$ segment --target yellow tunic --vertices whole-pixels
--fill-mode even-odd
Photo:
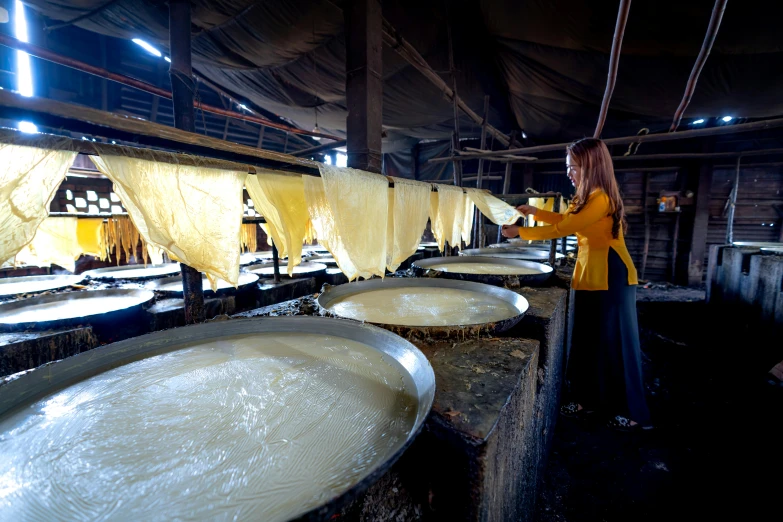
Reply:
[[[571,206],[563,215],[539,209],[534,216],[536,220],[549,224],[551,226],[519,228],[520,238],[530,240],[547,240],[575,234],[578,238],[579,252],[571,286],[577,290],[608,290],[608,260],[609,248],[613,248],[624,262],[628,270],[628,283],[632,285],[638,284],[637,273],[627,249],[621,229],[617,239],[612,238],[612,221],[608,196],[601,190],[592,193],[583,209],[577,214],[572,213]]]

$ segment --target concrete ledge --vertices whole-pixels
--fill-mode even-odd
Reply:
[[[27,370],[89,350],[98,346],[98,339],[93,333],[90,326],[40,332],[0,333],[0,377]]]

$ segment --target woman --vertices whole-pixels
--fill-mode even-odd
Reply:
[[[564,216],[525,205],[518,207],[519,212],[551,226],[522,228],[512,225],[503,227],[503,236],[532,240],[546,240],[577,234],[579,252],[572,280],[574,292],[574,317],[573,338],[568,373],[574,402],[561,407],[562,414],[581,417],[597,410],[615,416],[609,423],[614,429],[637,430],[649,427],[649,412],[646,404],[642,379],[640,346],[636,310],[637,273],[624,242],[625,219],[623,205],[615,177],[610,152],[601,140],[588,138],[577,141],[568,147],[566,161],[567,175],[576,189],[575,196]]]

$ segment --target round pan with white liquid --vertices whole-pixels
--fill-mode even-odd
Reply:
[[[101,280],[141,280],[169,276],[180,272],[180,267],[179,263],[164,263],[166,264],[130,265],[103,268],[87,271],[82,274],[82,277]]]
[[[507,248],[480,248],[463,250],[459,252],[459,256],[478,256],[502,258],[518,259],[541,262],[548,262],[549,258],[549,251],[531,248],[520,248],[511,247]],[[557,253],[555,257],[558,259],[564,258],[563,254]]]
[[[77,284],[83,280],[83,276],[79,275],[35,275],[37,276],[14,277],[0,278],[0,297],[10,297],[15,295],[41,292],[68,287],[72,285]]]
[[[228,295],[251,288],[259,279],[258,275],[251,273],[239,273],[237,289],[229,283],[222,280],[218,280],[217,291],[213,292],[210,282],[206,276],[202,276],[202,288],[205,296],[220,295]],[[166,296],[177,297],[181,297],[183,293],[182,277],[178,276],[170,277],[153,280],[146,284],[145,287]]]
[[[284,521],[292,519],[327,520],[383,475],[416,437],[431,408],[435,386],[434,373],[427,359],[414,345],[384,330],[350,321],[312,317],[277,317],[202,324],[158,332],[96,349],[0,382],[0,462],[4,462],[5,480],[13,485],[0,504],[0,520],[67,518],[140,520],[209,519]]]
[[[414,274],[418,277],[436,277],[469,281],[513,288],[522,286],[545,284],[553,272],[553,267],[537,262],[518,259],[499,258],[476,256],[453,256],[449,257],[422,259],[414,262],[413,267]]]
[[[327,266],[319,262],[303,262],[294,267],[291,277],[295,278],[310,277],[319,277],[325,274]],[[249,272],[256,274],[260,277],[265,278],[269,278],[274,276],[274,269],[273,264],[269,263],[262,266],[249,269]],[[281,277],[289,277],[287,271],[287,263],[280,263],[279,270]]]
[[[402,335],[449,337],[453,335],[464,335],[466,331],[495,334],[511,328],[521,320],[529,305],[524,297],[507,289],[480,283],[436,278],[388,278],[367,280],[329,288],[320,295],[317,302],[325,314],[376,324]]]

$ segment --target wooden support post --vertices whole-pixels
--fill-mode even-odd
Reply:
[[[550,265],[554,268],[556,259],[557,247],[557,239],[551,240],[549,257],[549,261]],[[555,201],[553,207],[553,212],[559,212],[560,208],[560,195],[555,196]]]
[[[525,192],[529,188],[533,188],[534,182],[534,177],[533,166],[526,163],[523,167],[523,174],[522,178],[523,180],[522,192]]]
[[[734,240],[734,236],[733,232],[736,204],[740,179],[741,161],[742,156],[739,156],[736,163],[735,178],[733,189],[731,193],[727,228],[726,239],[726,244],[732,244]]]
[[[477,207],[474,211],[473,244],[475,248],[483,248],[483,237],[484,217]],[[486,145],[488,116],[489,110],[489,96],[485,94],[484,101],[484,113],[480,143],[480,149],[485,150]],[[483,188],[483,175],[485,160],[479,158],[478,170],[476,180],[476,185],[477,189]]]
[[[695,212],[689,258],[688,271],[688,286],[697,286],[702,283],[704,268],[704,261],[707,251],[707,235],[709,220],[709,208],[713,175],[713,164],[703,163],[699,169],[698,187],[696,193]]]
[[[447,21],[447,28],[449,51],[449,65],[452,82],[453,102],[453,115],[454,131],[452,137],[452,156],[454,156],[461,150],[460,145],[460,127],[459,118],[460,114],[459,109],[456,75],[454,60],[454,54],[451,27],[450,21]],[[454,175],[454,184],[458,186],[462,185],[463,172],[462,163],[458,161],[453,161]]]
[[[641,272],[641,279],[645,279],[647,260],[649,251],[650,237],[650,216],[647,201],[649,194],[649,182],[650,174],[644,171],[643,178],[642,209],[644,216],[644,224],[645,230]]]
[[[101,104],[101,108],[104,112],[109,110],[108,95],[108,80],[104,79],[101,79],[101,93],[102,97]],[[106,69],[108,65],[108,54],[107,49],[106,36],[100,35],[101,66]]]
[[[263,144],[265,131],[265,127],[261,126],[259,130],[259,133],[257,143],[257,148],[262,149],[263,149]]]
[[[273,240],[271,242],[272,249],[273,265],[273,278],[275,283],[280,283],[281,280],[280,275],[280,271],[279,260],[278,258],[279,254],[276,246]]]
[[[512,163],[507,163],[505,167],[504,180],[502,194],[505,195],[509,194],[510,190],[510,181],[512,169]],[[498,226],[497,238],[496,243],[500,243],[502,240],[502,227]]]
[[[172,88],[172,97],[174,112],[175,127],[190,132],[195,132],[194,96],[194,83],[192,77],[191,54],[191,8],[189,0],[169,0],[169,21],[171,62],[170,73]],[[205,321],[204,299],[202,285],[202,275],[195,269],[181,263],[185,317],[186,325]]]
[[[671,271],[670,282],[676,283],[676,272],[677,258],[679,235],[681,213],[678,211],[675,221],[673,237],[673,244],[671,258]]]
[[[383,35],[382,12],[380,0],[348,0],[344,6],[346,49],[346,96],[348,115],[346,119],[348,166],[372,172],[380,173],[382,168],[382,47]]]

